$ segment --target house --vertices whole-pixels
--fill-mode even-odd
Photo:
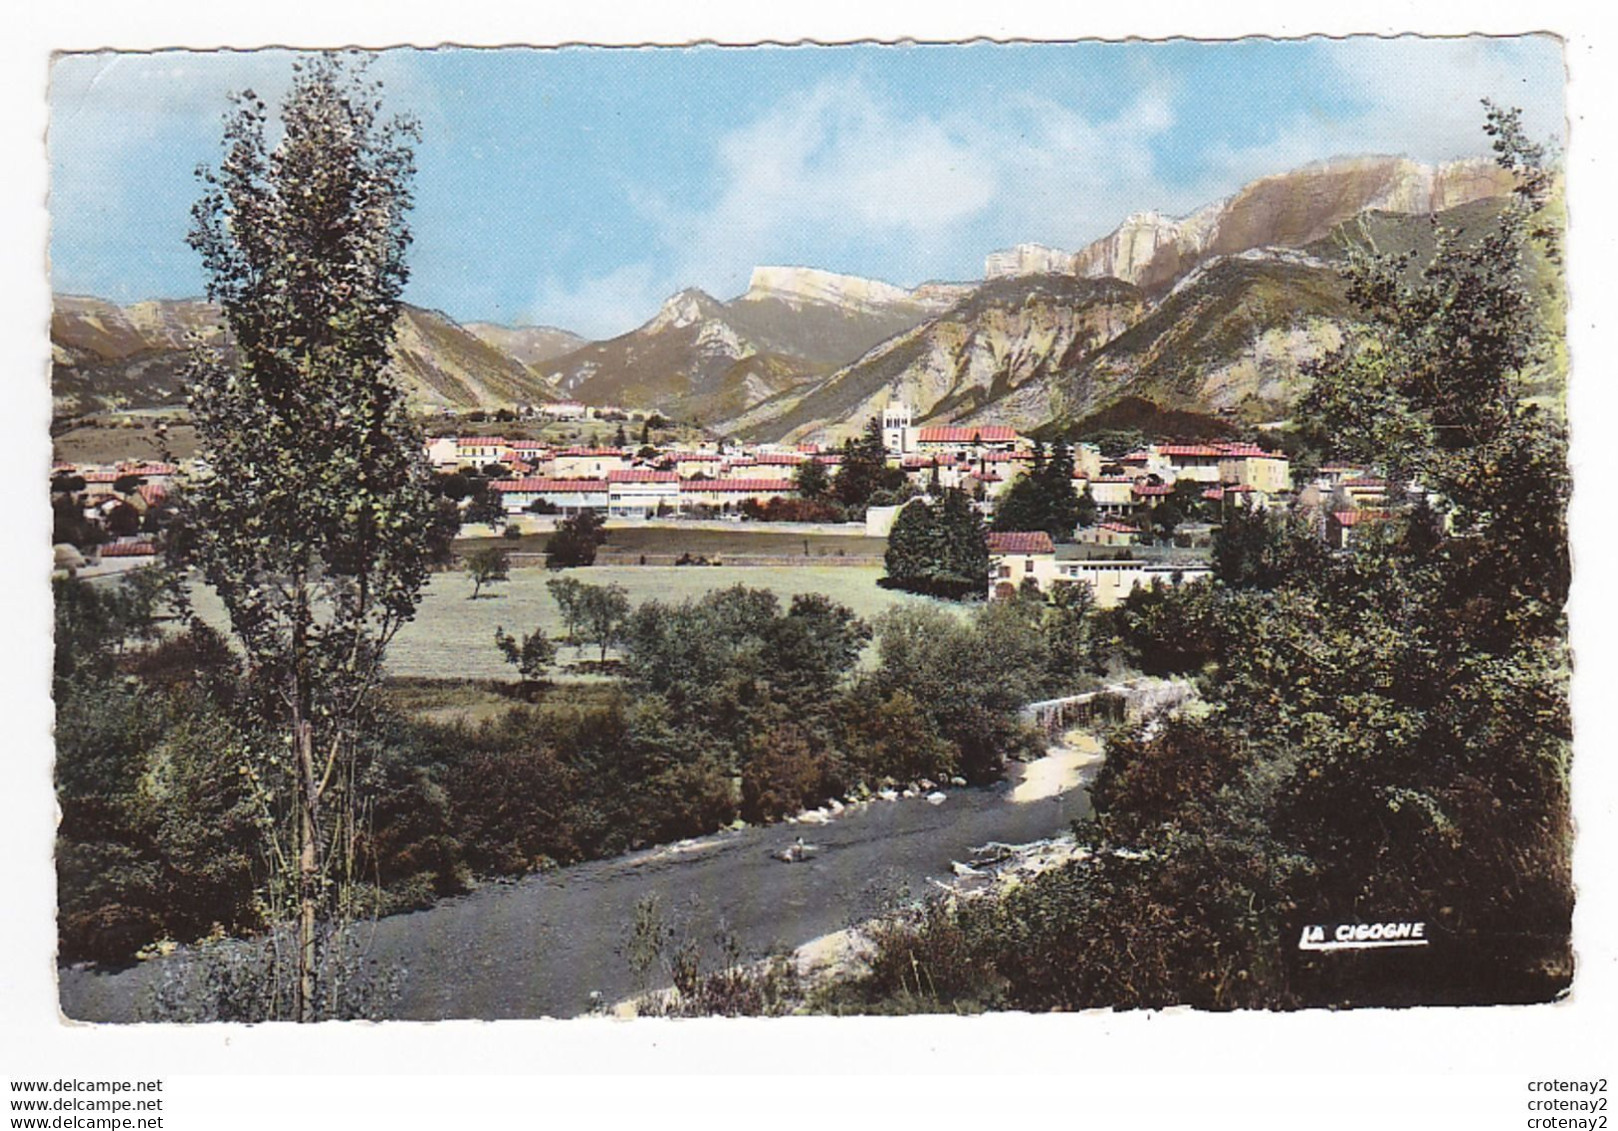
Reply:
[[[551,446],[544,441],[520,439],[509,441],[508,448],[511,462],[535,470],[550,461]]]
[[[708,480],[687,479],[678,481],[679,510],[688,511],[703,508],[720,511],[734,511],[749,499],[761,505],[777,498],[795,498],[798,494],[796,486],[790,479],[753,478]]]
[[[629,457],[621,450],[614,448],[582,448],[577,447],[558,450],[553,457],[553,471],[558,478],[571,478],[578,477],[603,478],[613,471],[621,470],[629,466]]]
[[[562,400],[539,406],[539,414],[551,420],[564,421],[579,421],[586,417],[587,409],[584,404],[575,400]]]
[[[675,470],[664,471],[641,468],[614,470],[607,475],[609,497],[608,513],[610,517],[646,519],[661,513],[672,513],[678,508],[680,500],[679,478]]]
[[[1329,511],[1325,517],[1325,539],[1333,549],[1350,549],[1358,532],[1370,524],[1387,520],[1389,512],[1379,509],[1367,508],[1363,509],[1344,509]]]
[[[700,475],[711,478],[717,477],[725,459],[716,452],[680,451],[673,454],[674,470],[681,479],[692,478]]]
[[[793,480],[800,465],[805,462],[805,458],[796,454],[780,453],[759,453],[754,455],[731,460],[723,469],[722,478]]]
[[[1160,444],[1155,446],[1155,454],[1166,463],[1170,474],[1164,477],[1175,481],[1184,480],[1212,484],[1221,483],[1221,463],[1224,453],[1220,447],[1207,444]]]
[[[1219,461],[1219,480],[1222,484],[1245,487],[1270,495],[1291,491],[1292,485],[1289,459],[1284,453],[1267,451],[1257,445],[1245,443],[1216,444],[1222,451]]]
[[[1116,606],[1135,590],[1158,584],[1174,586],[1212,576],[1212,570],[1203,562],[1148,561],[1140,558],[1112,556],[1093,546],[1073,545],[1060,547],[1054,564],[1055,574],[1053,584],[1089,584],[1097,607],[1108,608]]]
[[[460,466],[459,455],[459,441],[453,436],[430,438],[425,444],[425,448],[428,461],[435,470],[455,468]]]
[[[1385,503],[1388,496],[1388,485],[1385,479],[1377,476],[1363,475],[1341,481],[1339,485],[1340,491],[1346,494],[1356,508]]]
[[[990,559],[988,596],[992,599],[1014,596],[1025,581],[1032,580],[1041,592],[1048,592],[1056,576],[1056,549],[1049,534],[1044,531],[1026,532],[992,532],[987,535]]]
[[[1104,521],[1092,527],[1081,527],[1077,530],[1076,539],[1077,543],[1105,546],[1127,546],[1135,544],[1139,539],[1141,533],[1138,528],[1132,525],[1115,521]]]
[[[507,441],[502,437],[481,436],[456,438],[456,462],[458,466],[469,467],[480,467],[492,463],[504,463],[511,457]]]
[[[1135,480],[1127,476],[1098,476],[1090,479],[1087,485],[1096,504],[1098,514],[1113,517],[1126,517],[1134,513],[1137,503],[1134,493]]]
[[[975,456],[990,451],[1013,451],[1018,445],[1020,438],[1013,427],[999,425],[947,425],[943,426],[927,426],[915,430],[915,450],[921,453],[954,452]]]
[[[602,514],[609,510],[610,500],[609,485],[605,479],[572,479],[526,478],[493,481],[490,486],[500,493],[502,506],[508,514],[524,513],[535,501],[542,501],[562,514],[576,514],[587,509]]]

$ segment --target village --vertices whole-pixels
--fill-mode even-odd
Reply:
[[[997,507],[1016,480],[1031,473],[1044,457],[1044,446],[1008,425],[915,424],[911,407],[895,399],[879,420],[883,460],[903,483],[858,512],[844,514],[826,503],[848,447],[729,442],[684,429],[654,437],[650,423],[667,424],[657,415],[566,401],[499,413],[497,423],[534,421],[542,432],[593,421],[617,428],[611,442],[581,443],[462,432],[428,437],[424,449],[439,488],[459,506],[462,538],[547,534],[558,519],[591,512],[609,529],[720,523],[740,537],[752,532],[844,532],[885,540],[906,503],[955,489],[965,492],[990,528],[988,597],[1004,597],[1030,584],[1046,595],[1062,584],[1087,583],[1098,607],[1113,607],[1137,589],[1209,577],[1212,536],[1231,507],[1294,510],[1312,516],[1324,543],[1346,550],[1360,524],[1386,516],[1387,483],[1369,468],[1328,462],[1297,483],[1287,453],[1249,441],[1147,442],[1113,455],[1088,440],[1071,445],[1072,487],[1084,519],[1069,532],[1010,530],[995,522]],[[194,460],[54,464],[51,487],[59,511],[56,568],[83,576],[122,572],[156,561],[173,491],[198,470]]]

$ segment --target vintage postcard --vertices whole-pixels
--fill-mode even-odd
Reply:
[[[1269,1011],[1555,1003],[1580,983],[1573,942],[1568,498],[1567,129],[1563,40],[1536,34],[1167,41],[60,53],[49,68],[52,503],[58,1003],[69,1020],[100,1023],[835,1015],[1141,1010]]]

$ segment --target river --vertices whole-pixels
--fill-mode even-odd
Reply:
[[[873,802],[822,825],[781,824],[751,828],[497,883],[418,912],[388,917],[375,924],[371,954],[382,963],[400,963],[408,970],[393,1016],[413,1020],[569,1017],[588,1011],[593,991],[610,1003],[642,990],[622,950],[638,902],[655,895],[670,920],[682,920],[705,946],[722,924],[750,955],[797,947],[868,917],[892,899],[925,893],[932,880],[952,877],[952,865],[986,842],[1023,843],[1059,834],[1089,812],[1087,795],[1071,773],[1050,774],[1050,759],[1029,766],[1013,766],[1006,781],[985,788],[949,790],[939,805],[920,798]],[[63,1012],[78,1020],[129,1022],[159,959],[118,972],[64,968],[60,983]],[[801,838],[817,847],[807,860],[787,864],[774,856]]]

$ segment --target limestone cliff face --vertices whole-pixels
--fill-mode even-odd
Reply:
[[[1074,269],[1072,253],[1036,244],[1020,244],[1009,250],[993,252],[986,258],[984,273],[986,279],[1016,277],[1038,274],[1079,274]]]
[[[937,297],[923,295],[885,282],[805,267],[779,266],[758,266],[751,275],[748,289],[737,302],[758,302],[772,299],[789,303],[816,303],[839,307],[852,311],[883,311],[896,307],[902,308],[920,306],[939,310]]]
[[[1253,181],[1228,198],[1208,205],[1186,217],[1175,218],[1148,211],[1132,214],[1113,232],[1070,255],[1047,248],[1020,248],[992,254],[986,264],[986,277],[1042,273],[1068,273],[1084,277],[1116,277],[1153,292],[1166,287],[1209,258],[1271,247],[1297,248],[1319,240],[1338,225],[1364,212],[1428,214],[1511,192],[1511,175],[1485,159],[1458,161],[1435,167],[1396,157],[1356,157],[1328,161]]]
[[[762,439],[809,440],[832,443],[861,428],[891,400],[903,400],[913,408],[917,422],[953,420],[1030,383],[1040,384],[1050,375],[1050,363],[1074,350],[1085,351],[1113,338],[1140,314],[1142,299],[1136,289],[1115,280],[1082,280],[1067,276],[1047,275],[991,281],[938,317],[882,344],[823,382],[796,394],[776,398],[728,423],[730,431]]]

